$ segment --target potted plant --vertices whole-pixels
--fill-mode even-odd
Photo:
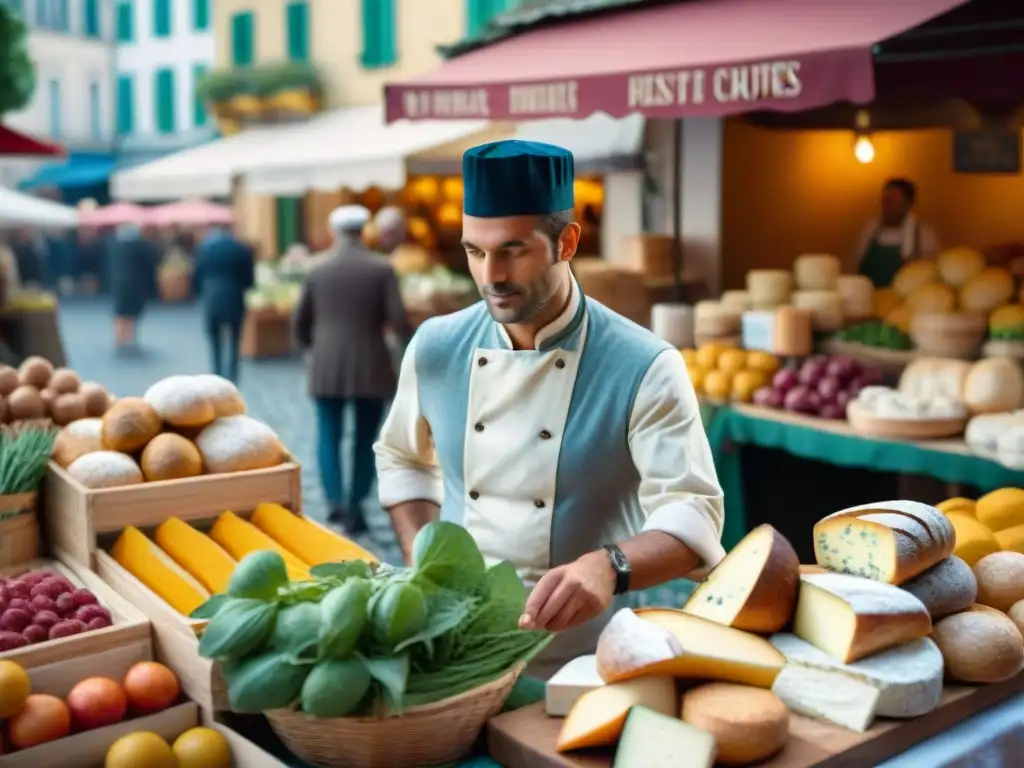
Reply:
[[[322,80],[315,66],[306,62],[278,62],[257,68],[253,73],[257,88],[263,100],[265,109],[278,117],[306,117],[318,111],[320,107],[322,91]]]
[[[58,430],[47,422],[32,421],[0,427],[0,567],[7,567],[36,559],[39,553],[39,529],[36,510],[37,492],[44,476]]]
[[[256,80],[253,70],[245,69],[230,70],[225,75],[225,79],[230,81],[232,85],[226,104],[226,116],[242,123],[252,122],[259,119],[264,111],[262,102],[258,94]]]
[[[233,97],[240,91],[241,77],[238,72],[231,70],[216,70],[202,75],[196,85],[196,91],[198,96],[204,103],[208,104],[218,120],[222,120],[231,118],[229,106]]]

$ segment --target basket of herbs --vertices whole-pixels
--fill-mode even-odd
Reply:
[[[215,595],[192,616],[209,620],[199,641],[199,655],[220,661],[233,712],[262,713],[287,747],[306,763],[325,768],[359,768],[384,765],[394,768],[452,763],[470,750],[488,719],[500,710],[527,662],[548,644],[548,633],[518,629],[528,592],[508,561],[487,567],[470,533],[453,523],[433,522],[421,530],[414,542],[412,567],[402,568],[351,561],[318,565],[311,569],[311,581],[289,582],[281,555],[268,551],[252,552],[237,565],[225,594]]]
[[[37,493],[45,473],[58,430],[47,421],[31,421],[0,427],[0,567],[5,567],[36,559],[39,554],[39,528],[36,509]]]

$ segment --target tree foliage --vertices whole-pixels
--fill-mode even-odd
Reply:
[[[0,117],[7,113],[24,108],[31,100],[36,84],[36,71],[28,51],[28,33],[26,25],[4,3],[0,1]]]

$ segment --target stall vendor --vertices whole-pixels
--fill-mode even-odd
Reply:
[[[932,228],[920,222],[914,210],[916,199],[916,185],[907,179],[895,178],[885,182],[882,192],[881,215],[865,227],[858,252],[860,274],[869,277],[878,289],[890,286],[896,273],[907,260],[935,257],[940,249],[938,240]]]
[[[417,530],[437,517],[462,524],[473,535],[489,563],[509,560],[532,591],[519,625],[559,632],[528,672],[545,679],[571,658],[594,652],[598,634],[615,609],[630,603],[627,593],[702,572],[722,559],[723,499],[695,395],[680,354],[664,341],[582,294],[568,266],[578,247],[581,227],[574,220],[574,160],[568,150],[538,142],[504,141],[471,148],[463,157],[464,192],[463,247],[483,301],[457,313],[428,320],[415,335],[402,361],[397,394],[376,447],[380,501],[388,509],[406,557]]]

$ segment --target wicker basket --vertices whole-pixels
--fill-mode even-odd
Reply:
[[[319,768],[423,768],[455,762],[471,750],[486,722],[500,711],[523,669],[521,664],[502,676],[484,685],[454,697],[406,710],[400,717],[382,718],[344,718],[320,719],[290,710],[273,710],[266,713],[270,725],[288,749],[306,763]]]
[[[37,492],[7,495],[0,495],[0,551],[0,569],[37,559],[39,555],[39,529],[36,510]]]

